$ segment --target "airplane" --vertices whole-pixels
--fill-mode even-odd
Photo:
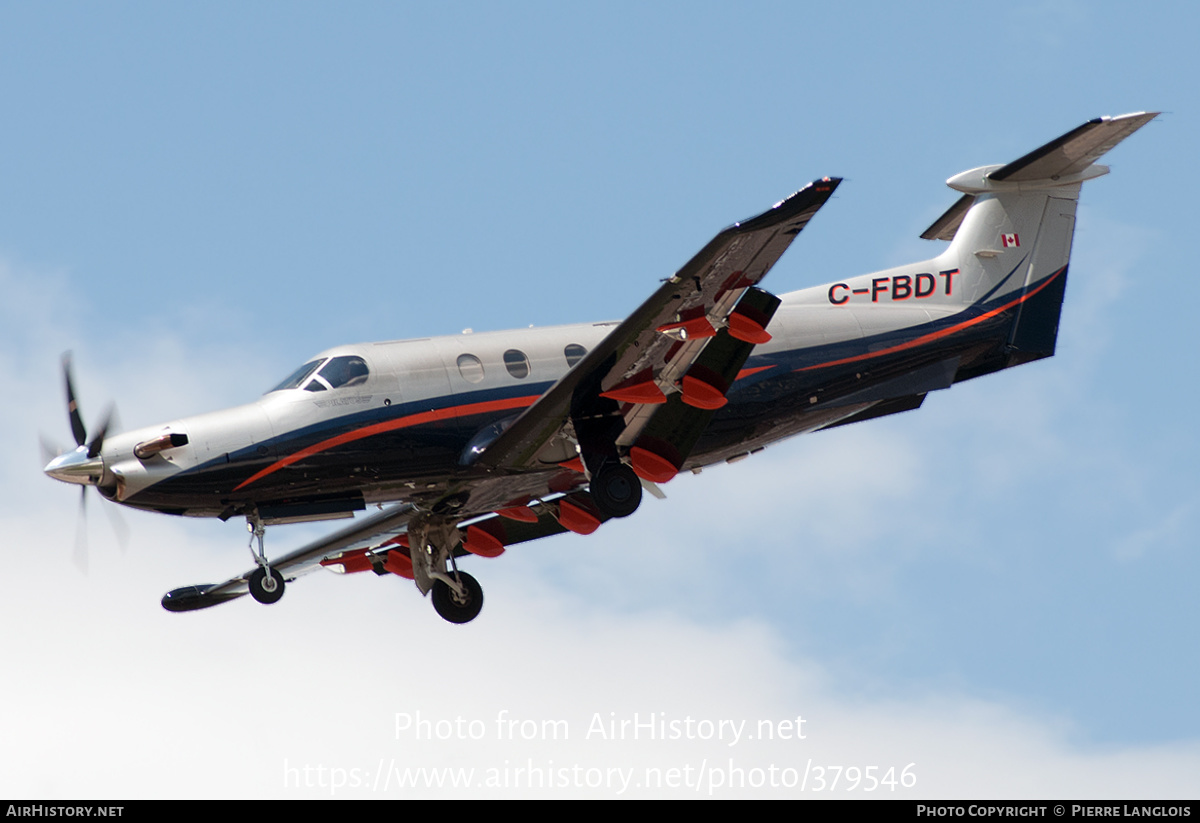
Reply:
[[[43,471],[57,481],[95,487],[108,500],[131,507],[182,516],[246,519],[254,566],[223,583],[180,587],[162,597],[162,607],[175,612],[203,609],[246,595],[265,605],[279,601],[288,583],[321,567],[344,573],[366,572],[410,578],[444,620],[460,624],[474,620],[483,606],[482,586],[457,562],[468,557],[496,557],[519,543],[567,532],[590,534],[610,519],[627,517],[675,475],[750,456],[781,439],[917,409],[932,391],[1054,354],[1080,187],[1110,170],[1095,161],[1158,115],[1155,111],[1094,119],[1010,163],[973,168],[946,181],[961,197],[920,236],[949,244],[931,259],[777,296],[760,287],[769,270],[837,189],[841,178],[821,177],[757,216],[724,229],[623,321],[338,346],[312,357],[262,397],[246,405],[110,436],[107,418],[89,439],[78,407],[69,361],[64,361],[69,418],[77,448],[52,458]],[[263,541],[267,525],[353,517],[371,506],[380,510],[284,555],[268,557]]]

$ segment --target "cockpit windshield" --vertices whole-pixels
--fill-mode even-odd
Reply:
[[[302,366],[282,382],[267,392],[268,393],[289,389],[298,388],[316,369],[324,361],[320,360],[314,360]]]
[[[366,382],[369,372],[366,362],[359,356],[339,356],[323,360],[315,360],[305,364],[279,385],[269,391],[273,392],[290,389],[302,388],[307,391],[316,392],[360,385]]]

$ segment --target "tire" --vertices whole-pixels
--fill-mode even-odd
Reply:
[[[285,587],[284,580],[281,574],[273,568],[267,569],[259,568],[252,573],[248,581],[249,590],[253,598],[261,604],[272,604],[278,602],[283,596]],[[270,581],[268,581],[267,574],[268,570],[270,574]]]
[[[642,487],[637,476],[629,466],[621,463],[605,465],[592,479],[590,485],[591,497],[599,509],[606,517],[615,518],[626,517],[634,513],[640,505],[642,494]]]
[[[465,624],[477,617],[483,607],[483,591],[479,583],[470,575],[460,571],[457,576],[466,592],[466,601],[459,601],[448,584],[441,580],[435,580],[431,594],[434,607],[438,614],[446,621],[457,624]]]

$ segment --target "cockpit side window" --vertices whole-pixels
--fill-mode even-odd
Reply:
[[[323,360],[318,359],[304,364],[281,383],[268,391],[267,393],[300,387],[304,382],[321,364]]]
[[[319,370],[318,377],[323,378],[329,388],[339,388],[357,386],[365,383],[369,373],[367,365],[361,357],[355,356],[339,356],[331,359]]]

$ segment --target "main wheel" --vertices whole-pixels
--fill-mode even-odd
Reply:
[[[637,476],[629,466],[621,463],[606,464],[592,479],[590,485],[591,497],[602,513],[608,517],[626,517],[635,512],[640,505],[642,494],[641,484]]]
[[[483,604],[483,591],[479,583],[470,575],[464,572],[458,572],[457,576],[465,592],[464,596],[457,595],[449,585],[440,579],[434,582],[431,595],[435,610],[444,619],[451,623],[462,624],[472,621],[480,612]]]
[[[248,581],[249,590],[253,598],[261,604],[273,604],[280,600],[284,593],[285,584],[282,575],[273,568],[265,569],[260,567],[252,573]]]

